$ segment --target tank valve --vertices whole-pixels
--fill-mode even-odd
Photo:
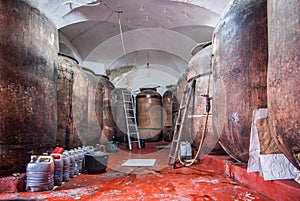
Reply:
[[[211,105],[210,100],[214,99],[211,97],[210,98],[208,94],[201,94],[201,96],[206,97],[206,113],[209,113],[211,108]]]

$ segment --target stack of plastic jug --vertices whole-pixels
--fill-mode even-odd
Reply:
[[[62,184],[63,180],[63,158],[62,154],[64,151],[64,149],[60,147],[57,147],[52,151],[51,156],[53,157],[54,163],[54,168],[55,166],[54,173],[54,185],[58,186]]]
[[[26,171],[26,177],[27,175],[26,183],[26,191],[36,192],[41,191],[45,191],[52,190],[54,186],[54,162],[52,156],[43,155],[41,156],[40,156],[35,155],[31,156],[31,161],[27,164]]]

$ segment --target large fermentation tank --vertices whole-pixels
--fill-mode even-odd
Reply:
[[[112,99],[113,117],[115,122],[116,128],[116,135],[114,140],[115,140],[119,142],[123,142],[127,135],[126,121],[124,108],[123,97],[123,91],[126,93],[130,93],[130,91],[128,89],[124,88],[115,88],[112,92]],[[131,108],[131,103],[125,103],[126,108]],[[126,97],[127,99],[129,98],[127,97]],[[129,119],[128,119],[129,121],[131,120]]]
[[[0,131],[0,174],[6,174],[16,172],[25,172],[27,164],[30,160],[31,153],[43,153],[55,145],[56,137],[57,118],[56,93],[57,67],[58,41],[57,30],[54,24],[42,13],[37,9],[31,6],[30,1],[14,0],[0,2],[1,17],[0,26]]]
[[[214,56],[213,63],[214,70],[213,75],[214,92],[213,93],[213,125],[214,131],[220,135],[220,142],[227,153],[236,160],[244,162],[248,162],[251,125],[253,110],[259,108],[265,108],[267,105],[267,70],[268,54],[267,21],[267,4],[266,0],[242,0],[234,1],[229,10],[221,20],[214,32],[213,47],[213,52]]]
[[[100,141],[100,143],[105,143],[114,139],[116,135],[116,127],[113,116],[112,99],[112,92],[115,88],[113,84],[109,79],[110,78],[104,75],[99,75],[96,77],[98,77],[103,87],[103,89],[102,89],[104,93],[103,96],[103,126],[102,133]]]
[[[171,86],[167,86],[167,91],[164,92],[162,100],[162,103],[164,111],[163,114],[165,115],[163,118],[164,127],[163,130],[163,140],[166,141],[172,141],[174,132],[175,124],[177,116],[178,108],[178,102],[176,94],[178,94],[176,92],[177,88],[173,85],[169,85]]]
[[[137,123],[138,127],[140,136],[140,139],[144,139],[147,141],[157,141],[161,139],[161,132],[163,128],[162,121],[162,98],[160,94],[156,91],[156,88],[140,88],[141,92],[137,94],[136,99],[136,103]]]
[[[188,84],[187,79],[187,72],[183,73],[185,74],[180,75],[180,76],[177,82],[177,99],[180,105],[182,97],[185,89]]]
[[[82,69],[78,66],[78,62],[73,58],[59,53],[58,59],[59,63],[58,68],[57,96],[57,111],[58,115],[57,128],[57,137],[56,141],[58,145],[63,147],[67,149],[74,148],[82,145],[85,137],[88,125],[87,109],[88,99],[87,94],[88,96],[88,85],[87,78]]]
[[[275,1],[268,1],[268,8],[269,52],[268,75],[268,111],[271,133],[282,151],[293,164],[300,170],[300,115],[299,111],[300,103],[300,59],[299,55],[300,49],[300,23],[299,19],[300,11],[300,1],[290,0],[279,0]]]
[[[188,71],[187,78],[190,82],[195,78],[195,86],[190,102],[188,111],[187,124],[189,128],[189,133],[192,138],[194,146],[198,148],[202,140],[202,136],[204,137],[202,146],[201,147],[201,154],[208,154],[215,148],[214,152],[218,151],[219,152],[222,150],[218,143],[219,137],[218,133],[213,131],[212,123],[211,108],[207,116],[206,113],[207,107],[214,107],[211,103],[212,93],[212,68],[211,64],[212,60],[212,46],[208,44],[208,46],[204,46],[197,54],[193,56],[188,65]]]
[[[93,71],[87,68],[82,68],[84,72],[87,77],[88,83],[88,89],[87,93],[88,97],[88,106],[87,104],[88,110],[88,125],[86,134],[84,138],[84,145],[93,146],[100,143],[100,138],[102,133],[103,115],[103,89],[102,84],[100,80]]]

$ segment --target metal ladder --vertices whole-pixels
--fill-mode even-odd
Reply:
[[[138,143],[138,147],[139,149],[141,148],[140,137],[139,132],[137,126],[135,111],[134,107],[134,103],[132,95],[132,93],[126,90],[122,90],[123,103],[125,116],[126,126],[127,132],[128,146],[129,150],[132,150],[132,142],[136,142]]]
[[[194,89],[196,81],[196,79],[191,80],[191,84],[186,86],[185,90],[184,90],[179,109],[174,131],[173,140],[172,139],[168,160],[168,165],[172,164],[173,165],[173,169],[175,169],[176,165],[176,160],[178,156],[179,142],[182,136],[183,126],[184,123],[187,115],[187,112],[191,97],[191,95]]]

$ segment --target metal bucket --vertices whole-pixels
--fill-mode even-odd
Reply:
[[[96,152],[91,152],[86,154],[85,156],[85,160],[84,173],[91,174],[99,174],[105,172],[108,164],[108,159],[109,155],[100,151],[94,151]]]

